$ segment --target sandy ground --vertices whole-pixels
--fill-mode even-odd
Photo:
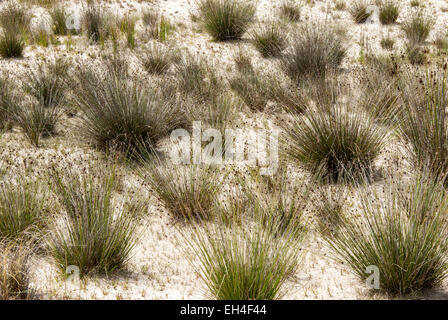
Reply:
[[[136,190],[151,198],[147,217],[142,221],[141,232],[142,236],[132,254],[127,270],[108,276],[92,276],[79,283],[64,281],[58,274],[50,258],[38,256],[33,263],[33,286],[43,298],[56,299],[63,298],[78,299],[200,299],[208,298],[204,286],[189,264],[186,256],[179,248],[177,230],[165,209],[140,185],[138,179],[130,173],[124,177],[125,190]],[[0,159],[10,176],[26,168],[29,175],[43,175],[47,168],[54,165],[61,167],[66,166],[80,170],[96,161],[103,161],[101,154],[78,141],[75,130],[70,129],[74,119],[62,119],[58,136],[47,139],[40,149],[32,147],[18,129],[0,136]],[[177,46],[208,57],[223,75],[233,71],[233,55],[240,49],[250,53],[258,67],[268,69],[274,66],[276,62],[263,59],[248,41],[233,43],[216,43],[190,19],[195,7],[193,0],[157,0],[153,1],[111,1],[105,5],[120,15],[128,11],[139,14],[144,7],[158,7],[177,27],[170,40]],[[317,235],[312,235],[303,249],[306,253],[303,263],[295,275],[289,278],[285,286],[285,299],[380,299],[384,297],[369,294],[365,286],[361,283],[345,268],[330,259],[330,251]],[[399,25],[384,27],[377,22],[365,25],[356,25],[348,12],[335,10],[333,0],[309,1],[313,4],[304,6],[300,23],[307,21],[319,21],[337,24],[347,27],[347,45],[349,54],[342,66],[349,72],[356,68],[362,41],[374,52],[383,52],[378,42],[382,35],[389,33],[397,40],[399,50],[403,40]],[[83,62],[97,59],[101,53],[99,47],[90,45],[83,36],[74,36],[70,47],[63,42],[59,45],[44,48],[33,45],[27,46],[23,60],[0,60],[0,69],[18,78],[30,68],[34,68],[40,61],[53,59],[58,56],[63,56],[70,60],[74,67]],[[393,143],[380,156],[376,165],[385,170],[395,170],[404,173],[408,170],[403,146],[397,147],[398,142],[392,139]],[[425,1],[426,10],[436,17],[436,25],[430,36],[429,42],[433,41],[448,26],[448,2],[440,0]],[[278,19],[279,0],[258,0],[257,18],[259,22]],[[33,7],[33,24],[45,23],[49,16],[45,9]],[[441,288],[427,293],[422,298],[446,299],[448,295],[448,284]],[[403,21],[411,12],[408,1],[403,1],[399,22]],[[80,9],[80,1],[65,1],[69,7]],[[252,119],[253,124],[263,124],[262,118]],[[144,43],[139,43],[136,53],[144,49]]]

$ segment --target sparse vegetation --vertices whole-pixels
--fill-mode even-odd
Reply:
[[[214,40],[219,41],[232,40],[241,38],[248,28],[249,24],[253,21],[256,8],[252,3],[239,0],[201,0],[199,3],[199,14],[204,27]]]
[[[315,173],[330,181],[334,182],[367,176],[371,173],[373,162],[378,155],[385,141],[385,134],[379,127],[374,124],[371,118],[359,112],[353,114],[340,104],[335,106],[321,106],[310,109],[304,114],[305,120],[293,115],[291,122],[280,124],[285,132],[284,141],[287,154],[291,159],[304,164]]]
[[[154,43],[147,47],[146,54],[142,57],[142,62],[145,69],[151,74],[155,74],[160,75],[166,73],[169,69],[176,61],[179,57],[179,53],[169,46],[165,46]]]
[[[240,226],[236,223],[232,223],[232,227],[228,228],[224,220],[218,219],[216,223],[199,226],[194,225],[187,231],[183,231],[186,253],[198,257],[199,261],[191,261],[207,287],[211,298],[222,300],[269,300],[281,298],[284,293],[283,285],[288,276],[294,272],[300,263],[301,253],[299,249],[302,244],[306,232],[302,229],[289,226],[283,233],[281,237],[276,236],[278,226],[282,224],[276,218],[267,222],[269,226],[261,224],[257,218],[253,224]],[[247,213],[246,216],[256,216],[261,215],[262,206],[241,207],[245,204],[241,202],[234,202],[230,204],[232,211]]]
[[[211,166],[189,165],[184,165],[165,163],[156,158],[151,161],[146,163],[142,172],[143,177],[169,212],[175,219],[186,220],[207,220],[215,215],[216,198],[222,186],[222,181],[218,171]],[[184,159],[189,162],[191,159]]]
[[[138,155],[141,149],[154,149],[158,140],[183,123],[183,116],[175,97],[165,97],[156,87],[148,87],[126,76],[127,70],[127,63],[117,58],[112,58],[116,60],[107,61],[103,73],[86,69],[79,72],[78,79],[80,86],[77,93],[77,104],[82,113],[82,127],[83,133],[90,142],[99,149],[107,151],[120,151],[131,157]]]
[[[252,38],[252,42],[256,48],[261,54],[264,57],[276,57],[280,56],[282,52],[286,47],[287,43],[282,30],[274,25],[266,25],[258,27],[253,33]]]
[[[31,17],[28,13],[20,4],[10,1],[5,6],[0,13],[0,23],[3,33],[0,39],[0,55],[5,58],[15,58],[22,57],[22,53],[25,45],[23,39],[24,34],[29,31],[29,25]]]
[[[142,205],[138,203],[132,205],[122,204],[119,208],[119,212],[113,204],[112,200],[116,185],[116,174],[113,169],[106,168],[97,171],[97,176],[89,175],[82,177],[68,170],[63,173],[53,172],[52,185],[54,190],[64,211],[60,223],[56,223],[53,227],[49,241],[50,250],[58,266],[64,275],[67,267],[73,265],[79,267],[81,277],[93,272],[109,273],[117,269],[123,268],[129,257],[138,237],[136,218],[142,209]]]
[[[280,12],[282,17],[292,22],[297,22],[300,20],[301,12],[301,5],[296,2],[288,0],[284,0],[280,6]]]
[[[327,73],[335,70],[342,62],[346,54],[346,50],[344,46],[343,41],[333,30],[327,27],[323,28],[316,25],[306,25],[297,32],[290,48],[283,56],[281,60],[284,69],[291,79],[299,84],[304,81],[307,77],[318,78],[324,77]]]
[[[448,172],[448,149],[446,144],[448,131],[448,126],[446,120],[447,88],[446,75],[442,72],[438,73],[434,73],[418,74],[408,73],[406,77],[403,99],[404,116],[401,128],[402,134],[410,144],[411,148],[411,152],[418,167],[427,167],[435,176],[445,180],[445,177]]]
[[[422,11],[417,11],[411,18],[403,22],[402,28],[405,34],[409,41],[413,44],[420,44],[424,42],[428,37],[433,27],[434,23],[433,19],[426,14]]]
[[[386,0],[382,2],[381,3],[379,9],[379,19],[382,25],[387,25],[395,23],[398,18],[400,10],[399,3],[394,0]]]
[[[447,276],[447,262],[446,253],[448,248],[445,238],[447,227],[444,215],[448,204],[446,192],[442,186],[423,175],[419,175],[411,185],[401,185],[391,181],[386,185],[380,199],[380,193],[372,191],[362,194],[361,200],[362,206],[362,217],[350,219],[343,224],[339,233],[333,233],[325,238],[333,249],[338,260],[348,265],[351,270],[361,281],[365,281],[369,274],[365,272],[368,266],[376,266],[381,274],[380,289],[390,294],[403,295],[420,292],[424,289],[436,286]]]
[[[361,24],[366,22],[368,18],[372,15],[373,12],[369,11],[369,4],[364,0],[356,0],[350,4],[349,11],[355,23]]]
[[[29,262],[32,252],[32,250],[29,244],[23,242],[13,242],[9,241],[0,243],[0,300],[21,300],[33,298],[33,292],[30,288],[30,276],[29,271],[30,267]]]
[[[5,181],[0,186],[0,237],[1,241],[8,240],[15,240],[16,238],[29,239],[34,237],[33,233],[41,231],[44,224],[44,203],[46,199],[46,191],[36,182],[31,182],[25,181],[13,182]]]

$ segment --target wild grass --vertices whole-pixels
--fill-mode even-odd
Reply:
[[[78,82],[80,86],[77,90],[76,97],[77,105],[81,111],[82,124],[81,129],[86,138],[96,147],[107,152],[116,151],[122,152],[131,158],[140,154],[140,148],[154,150],[159,139],[167,135],[171,131],[183,123],[184,119],[182,110],[174,97],[165,97],[156,87],[148,87],[127,75],[127,65],[125,61],[118,61],[114,57],[112,61],[106,62],[103,71],[93,71],[86,68],[78,74]]]
[[[333,248],[336,259],[349,267],[354,275],[358,277],[361,281],[365,281],[369,275],[366,271],[367,266],[377,266],[380,273],[380,289],[387,293],[401,296],[413,293],[419,293],[423,290],[439,285],[447,275],[447,247],[446,236],[447,232],[446,213],[448,202],[446,191],[440,184],[430,179],[424,174],[419,174],[410,185],[404,185],[391,180],[381,191],[366,191],[361,194],[361,217],[348,220],[341,226],[341,232],[324,237],[329,244]]]
[[[334,182],[356,179],[371,174],[373,162],[379,154],[385,142],[386,134],[373,122],[372,118],[360,112],[351,112],[345,105],[337,104],[333,105],[320,105],[315,108],[309,108],[304,114],[304,119],[295,115],[291,115],[291,121],[280,124],[284,132],[283,141],[286,153],[292,160],[303,164],[315,174],[321,175],[324,180]]]
[[[379,19],[382,25],[387,25],[395,23],[399,16],[400,11],[400,7],[398,2],[394,0],[385,0],[380,3],[379,12]]]
[[[256,217],[253,222],[241,225],[235,222],[230,224],[224,220],[219,218],[212,223],[200,225],[193,225],[187,230],[181,232],[186,254],[198,258],[191,261],[194,268],[200,276],[207,288],[211,298],[221,300],[268,300],[281,298],[285,292],[283,285],[286,280],[297,268],[300,262],[301,254],[300,247],[303,243],[307,231],[301,228],[295,228],[293,223],[282,232],[278,232],[281,224],[279,219],[265,220],[265,224],[261,223]],[[263,205],[248,205],[240,200],[229,204],[233,212],[239,212],[248,216],[259,217],[265,214]],[[221,217],[227,214],[227,210],[224,205],[219,207],[222,212],[217,217]]]
[[[50,15],[52,19],[52,23],[53,30],[56,36],[57,35],[64,36],[69,34],[69,30],[67,26],[67,23],[68,15],[62,5],[57,5],[49,11]]]
[[[2,241],[0,244],[0,300],[20,300],[31,299],[33,296],[33,291],[30,287],[30,271],[29,273],[30,266],[29,262],[32,252],[32,250],[29,245],[23,242]]]
[[[446,142],[448,138],[448,124],[446,119],[447,91],[446,73],[442,71],[440,72],[428,72],[423,74],[413,73],[409,73],[404,77],[405,85],[403,89],[403,106],[404,114],[401,128],[401,132],[410,145],[410,151],[418,167],[423,167],[428,166],[431,172],[445,181],[445,176],[448,172],[448,148]]]
[[[64,104],[66,96],[67,87],[66,78],[68,65],[64,64],[61,59],[47,65],[42,64],[38,66],[37,70],[28,72],[25,79],[24,86],[24,91],[36,99],[43,108],[60,108]]]
[[[173,24],[165,17],[158,12],[150,10],[143,11],[143,15],[142,19],[146,29],[147,36],[151,39],[155,39],[163,42],[167,40],[169,36],[175,28]]]
[[[422,11],[417,11],[408,19],[404,21],[402,25],[402,29],[404,32],[409,42],[413,44],[420,44],[424,42],[428,37],[434,25],[434,20],[427,14]]]
[[[136,48],[135,47],[135,27],[137,20],[137,18],[128,14],[121,18],[119,22],[119,27],[121,31],[125,34],[128,47],[132,49]]]
[[[372,12],[368,11],[369,5],[365,0],[356,0],[351,3],[349,8],[348,10],[352,17],[355,23],[361,24],[365,23],[370,16],[371,16]]]
[[[22,53],[25,46],[23,39],[24,34],[29,31],[30,21],[31,17],[27,11],[20,4],[10,1],[3,8],[0,13],[0,23],[3,33],[0,39],[0,55],[5,58],[15,58],[22,57]]]
[[[3,129],[9,129],[11,122],[11,110],[13,109],[17,99],[14,94],[10,76],[6,74],[2,73],[0,76],[0,131]]]
[[[374,67],[368,67],[364,72],[362,79],[361,93],[360,96],[359,105],[373,117],[378,124],[386,125],[397,126],[401,120],[402,105],[401,104],[401,93],[399,84],[399,80],[390,75],[386,72],[385,68],[381,71]]]
[[[215,215],[215,209],[217,198],[222,186],[222,178],[216,168],[206,165],[182,165],[163,162],[159,158],[155,158],[144,164],[141,174],[151,189],[169,212],[174,218],[182,221],[201,220],[208,220]]]
[[[385,36],[381,38],[380,44],[383,49],[389,50],[393,50],[395,44],[395,40],[389,36]]]
[[[113,201],[113,196],[116,189],[116,174],[113,168],[101,168],[97,173],[80,176],[72,171],[54,172],[51,181],[53,189],[63,210],[62,216],[57,217],[50,235],[49,244],[50,251],[58,266],[64,274],[67,267],[73,265],[79,268],[81,277],[93,272],[108,273],[124,267],[138,238],[136,216],[141,213],[142,207],[140,203],[133,205],[124,204],[117,207]]]
[[[293,1],[287,0],[285,0],[281,3],[280,8],[280,12],[282,17],[292,22],[296,22],[300,21],[301,12],[302,6],[301,4]]]
[[[203,129],[207,127],[219,130],[221,132],[223,140],[223,146],[225,149],[225,129],[230,127],[231,125],[236,119],[237,112],[239,108],[238,102],[230,94],[222,93],[212,100],[207,102],[202,105],[198,106],[197,103],[193,103],[189,108],[187,117],[189,122],[198,121],[202,121]]]
[[[166,46],[155,43],[152,43],[147,49],[141,59],[143,66],[148,73],[153,74],[160,75],[164,74],[169,70],[171,66],[175,64],[179,58],[179,52],[170,46]]]
[[[22,57],[22,55],[25,45],[22,39],[18,35],[14,34],[7,34],[0,38],[0,55],[4,58],[18,58]]]
[[[238,94],[243,101],[251,110],[255,112],[264,110],[269,101],[275,102],[281,108],[291,112],[302,112],[306,106],[305,98],[294,83],[289,83],[287,79],[276,79],[274,75],[264,74],[259,71],[254,69],[250,58],[240,52],[234,57],[239,73],[229,80],[230,87]]]
[[[342,62],[346,54],[346,49],[341,38],[330,28],[326,27],[320,27],[316,25],[305,25],[299,29],[294,38],[291,46],[287,52],[282,56],[281,61],[283,68],[289,77],[294,81],[299,84],[307,78],[322,78],[329,72],[334,71]]]
[[[199,15],[202,23],[206,31],[217,41],[222,41],[240,39],[246,31],[252,21],[253,21],[256,9],[255,5],[250,2],[244,2],[240,0],[199,0],[198,5]]]
[[[93,41],[95,43],[104,41],[108,37],[109,33],[109,26],[108,22],[109,14],[105,8],[104,10],[97,0],[87,0],[83,8],[82,15],[83,26],[89,40]]]
[[[426,60],[426,57],[424,53],[424,49],[418,44],[412,42],[408,42],[405,46],[405,53],[408,60],[412,65],[421,65],[425,64]]]
[[[305,222],[306,209],[309,203],[312,183],[308,183],[303,179],[299,181],[291,181],[286,168],[280,167],[274,175],[261,176],[257,170],[249,170],[249,175],[248,179],[242,178],[240,182],[249,201],[249,205],[253,206],[259,214],[253,217],[275,237],[280,237],[291,231],[291,229],[305,231],[306,227]]]
[[[241,72],[237,75],[229,80],[230,88],[235,91],[238,95],[251,110],[256,112],[264,110],[269,100],[270,94],[270,86],[271,82],[267,81],[266,77],[259,72],[252,69],[252,70],[245,72]]]
[[[222,84],[213,66],[204,58],[195,56],[191,53],[187,53],[175,64],[176,82],[180,91],[184,94],[197,98],[201,102],[212,100],[216,97],[222,88]]]
[[[25,135],[35,147],[41,147],[41,138],[51,136],[56,133],[56,125],[61,115],[61,110],[54,107],[47,108],[38,102],[34,101],[28,102],[24,101],[14,106],[13,110],[11,112],[11,118],[14,123],[20,127]]]
[[[3,181],[0,185],[0,237],[1,241],[6,240],[15,240],[16,238],[31,239],[35,233],[41,232],[44,226],[44,220],[45,202],[47,197],[45,189],[37,182],[32,182],[19,180],[18,182]]]
[[[256,49],[260,52],[262,56],[266,58],[271,57],[279,57],[284,49],[286,48],[287,42],[283,31],[278,27],[273,24],[271,25],[262,25],[253,31],[252,36],[252,42]]]

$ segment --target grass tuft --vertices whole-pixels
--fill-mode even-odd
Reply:
[[[401,296],[413,293],[419,293],[423,290],[439,285],[446,277],[448,268],[447,254],[448,246],[446,240],[447,226],[445,213],[448,208],[448,198],[443,186],[429,179],[423,174],[417,177],[410,185],[402,185],[392,180],[382,191],[367,191],[361,194],[361,216],[345,221],[339,233],[323,236],[333,249],[336,259],[349,267],[354,275],[362,281],[366,281],[369,274],[365,271],[368,266],[377,266],[380,274],[380,289],[387,293]]]
[[[81,277],[92,272],[107,273],[123,267],[129,258],[131,251],[135,245],[137,237],[136,232],[137,224],[135,219],[142,209],[140,204],[131,206],[124,204],[119,207],[121,212],[116,212],[112,199],[116,186],[116,175],[113,169],[104,169],[111,171],[99,172],[100,176],[89,175],[82,177],[68,170],[62,176],[58,171],[53,174],[52,185],[54,190],[64,211],[62,218],[55,224],[49,240],[49,246],[52,254],[58,266],[64,274],[67,267],[73,265],[79,268]]]
[[[292,45],[286,53],[282,56],[281,61],[283,67],[287,74],[291,79],[299,84],[308,77],[315,78],[323,78],[328,72],[333,71],[341,64],[346,54],[346,50],[343,44],[343,40],[330,29],[311,25],[306,25],[300,29],[295,36]]]
[[[266,58],[271,57],[279,57],[285,48],[287,44],[285,37],[280,28],[273,25],[264,25],[258,27],[253,33],[252,38],[252,42],[256,49],[260,52],[262,56]]]
[[[248,28],[249,24],[253,21],[256,9],[256,8],[252,3],[239,0],[200,0],[198,4],[199,14],[205,29],[216,41],[222,41],[240,39]]]

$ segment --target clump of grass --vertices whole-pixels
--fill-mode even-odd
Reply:
[[[294,81],[300,84],[304,80],[309,77],[314,78],[322,78],[329,72],[334,71],[342,62],[346,54],[346,49],[343,44],[343,40],[330,29],[321,27],[314,25],[306,25],[300,29],[294,38],[292,45],[286,53],[282,56],[281,61],[283,67],[289,77]]]
[[[436,47],[440,50],[445,51],[445,52],[448,51],[448,34],[438,36],[434,43]]]
[[[229,80],[230,87],[236,92],[249,108],[255,111],[260,111],[264,109],[269,101],[274,102],[282,108],[294,112],[302,112],[306,104],[305,99],[301,91],[297,88],[295,84],[287,81],[289,79],[277,79],[272,75],[266,75],[253,68],[251,58],[239,51],[234,58],[235,63],[238,71],[238,75]]]
[[[142,58],[142,63],[146,71],[151,74],[155,74],[160,75],[166,73],[173,64],[178,60],[179,56],[178,52],[171,47],[157,44],[153,42],[148,48]]]
[[[382,37],[380,44],[383,49],[389,50],[393,50],[395,44],[395,40],[389,36]]]
[[[422,11],[418,11],[413,14],[411,18],[403,22],[402,26],[402,30],[403,30],[407,38],[411,43],[416,44],[420,44],[424,42],[428,37],[434,25],[434,20]]]
[[[419,7],[423,6],[422,1],[420,0],[411,0],[410,2],[410,6],[413,7]]]
[[[346,2],[343,0],[337,0],[333,1],[335,2],[335,9],[341,11],[345,10],[346,8]]]
[[[104,41],[108,37],[109,33],[108,26],[108,12],[104,9],[101,6],[97,0],[87,0],[87,1],[83,9],[82,16],[83,25],[88,38],[95,43]]]
[[[0,186],[0,239],[5,240],[13,240],[19,237],[31,239],[34,233],[43,229],[43,217],[44,205],[46,198],[46,192],[38,182],[19,181],[18,183],[3,182]]]
[[[301,228],[295,228],[291,226],[283,232],[277,232],[280,225],[279,218],[266,221],[267,225],[256,219],[250,224],[239,225],[236,220],[228,228],[229,222],[218,218],[216,222],[203,225],[194,225],[182,233],[182,239],[185,244],[186,255],[199,258],[191,263],[206,285],[211,298],[222,300],[261,300],[280,299],[285,292],[283,286],[286,280],[297,268],[300,262],[301,254],[300,247],[304,240],[306,232]],[[229,204],[232,212],[258,217],[262,215],[263,206],[246,205],[243,201],[233,201]],[[227,215],[228,210],[220,207],[221,216]]]
[[[334,185],[327,186],[324,186],[318,189],[317,196],[313,201],[317,202],[316,210],[317,226],[319,233],[327,236],[331,236],[340,232],[341,228],[345,221],[346,217],[344,210],[344,205],[347,195],[346,186]]]
[[[5,58],[15,58],[22,57],[23,50],[25,45],[23,39],[24,34],[29,30],[30,16],[26,10],[20,5],[14,2],[8,2],[0,13],[0,23],[3,33],[0,39],[0,55]]]
[[[128,47],[132,49],[136,48],[135,47],[135,26],[137,21],[137,17],[131,16],[127,14],[120,20],[119,21],[119,27],[121,31],[122,32],[126,35],[126,39]]]
[[[8,1],[6,5],[0,13],[0,24],[6,34],[10,31],[18,32],[18,34],[22,34],[29,31],[31,16],[28,12],[23,6],[16,2],[12,1]]]
[[[251,58],[247,55],[248,54],[243,53],[241,47],[236,55],[235,53],[234,60],[237,71],[241,72],[242,73],[249,72],[253,72],[254,68],[253,67]]]
[[[258,171],[254,170],[249,171],[250,177],[246,180],[243,176],[240,182],[249,201],[249,204],[253,206],[260,215],[254,216],[272,235],[277,237],[282,236],[292,229],[290,228],[305,230],[304,218],[307,206],[310,198],[311,184],[308,184],[303,181],[292,181],[289,179],[287,169],[281,166],[274,175],[261,176]]]
[[[337,104],[333,106],[319,106],[315,108],[311,108],[304,114],[304,118],[293,115],[290,122],[280,124],[284,130],[284,142],[287,154],[291,159],[302,163],[310,169],[313,173],[321,175],[323,179],[335,182],[351,179],[355,179],[371,173],[373,162],[379,154],[385,142],[385,134],[372,120],[371,118],[360,112],[355,113],[349,112],[345,106]]]
[[[333,249],[337,259],[347,265],[351,270],[361,281],[365,281],[369,275],[366,271],[367,266],[376,266],[380,273],[380,289],[390,294],[397,295],[404,295],[421,291],[438,285],[446,278],[448,267],[447,254],[448,246],[446,240],[447,225],[445,213],[448,205],[448,200],[446,192],[440,184],[429,179],[424,174],[420,174],[410,186],[398,184],[394,181],[390,181],[381,194],[374,191],[363,193],[361,197],[361,217],[348,220],[343,224],[339,233],[324,238]]]
[[[270,96],[270,84],[258,71],[251,70],[250,72],[244,73],[241,72],[236,76],[229,80],[230,88],[235,91],[249,108],[254,111],[263,111],[265,108]]]
[[[52,19],[52,26],[53,30],[56,35],[64,36],[69,34],[69,31],[67,27],[67,22],[68,16],[65,10],[61,5],[58,5],[54,7],[49,12]]]
[[[0,300],[8,300],[29,299],[33,297],[33,293],[30,287],[30,275],[29,271],[30,267],[29,261],[32,253],[32,251],[27,243],[9,241],[0,243]]]
[[[350,6],[349,11],[354,21],[359,24],[365,23],[370,16],[371,16],[372,12],[368,11],[369,5],[368,3],[363,0],[355,0]]]
[[[408,73],[404,79],[406,85],[403,90],[403,120],[401,128],[401,133],[410,144],[410,150],[417,166],[420,167],[429,166],[429,169],[437,176],[445,177],[448,172],[448,147],[446,142],[448,139],[448,124],[446,118],[447,93],[446,72],[429,72],[424,75]]]
[[[142,17],[143,22],[146,27],[147,36],[151,39],[156,39],[162,42],[166,41],[169,35],[175,28],[168,19],[159,13],[149,10],[143,11],[143,19]]]
[[[58,266],[64,274],[67,266],[73,265],[78,267],[82,277],[92,272],[107,273],[123,267],[128,259],[137,239],[137,227],[136,216],[141,212],[142,208],[141,204],[119,206],[121,212],[116,212],[112,199],[117,184],[115,169],[105,169],[99,171],[99,176],[91,174],[82,177],[69,170],[62,175],[58,172],[54,172],[52,180],[52,186],[64,211],[63,215],[55,225],[49,239],[50,250]]]
[[[256,9],[256,8],[252,3],[239,0],[200,0],[198,4],[199,15],[206,31],[217,41],[221,41],[237,39],[241,38],[248,28],[249,24],[253,21]]]
[[[181,92],[186,95],[194,96],[202,102],[204,101],[211,100],[218,95],[219,92],[222,87],[222,84],[216,73],[215,69],[203,58],[193,56],[190,52],[181,58],[175,66],[176,72],[177,84]]]
[[[302,7],[301,4],[299,4],[295,2],[287,0],[286,0],[284,1],[283,1],[280,7],[280,10],[281,16],[288,20],[292,22],[296,22],[300,21],[301,11]]]
[[[287,44],[285,37],[280,28],[273,25],[264,25],[257,28],[253,33],[252,38],[252,42],[257,50],[260,52],[263,57],[276,57],[280,56],[282,52],[285,48]]]
[[[30,141],[35,147],[40,147],[41,137],[48,137],[54,135],[56,132],[56,125],[61,115],[61,112],[58,108],[52,107],[47,108],[38,102],[33,101],[31,102],[22,102],[16,105],[11,112],[11,118],[14,123],[19,126]]]
[[[77,105],[82,112],[83,132],[88,140],[96,147],[105,151],[120,151],[131,157],[138,156],[141,148],[154,150],[158,140],[183,123],[183,113],[174,97],[165,97],[154,87],[148,87],[127,76],[126,62],[115,59],[108,62],[103,73],[86,69],[82,70],[77,77],[81,87],[77,90]]]
[[[25,46],[23,41],[19,35],[15,34],[5,34],[4,36],[0,38],[0,55],[4,58],[17,58],[22,57],[22,54]]]
[[[380,72],[377,67],[366,68],[364,72],[362,88],[359,104],[362,107],[373,117],[375,121],[384,125],[390,125],[394,126],[398,124],[401,117],[400,112],[402,111],[401,104],[401,92],[399,88],[399,81],[392,75],[388,74],[384,67]]]
[[[411,64],[416,65],[423,65],[426,61],[424,50],[421,46],[417,44],[412,42],[408,42],[405,47],[405,52],[408,59]]]
[[[36,71],[32,71],[27,74],[24,86],[24,90],[38,101],[41,106],[45,108],[60,108],[65,100],[67,85],[65,78],[68,66],[61,60],[58,60],[46,66],[42,63]]]
[[[394,0],[387,0],[380,3],[379,12],[379,19],[382,25],[387,25],[395,23],[398,18],[400,9],[399,4]]]
[[[198,106],[197,103],[193,103],[189,108],[188,115],[190,122],[197,121],[202,121],[205,126],[221,131],[223,141],[222,142],[223,147],[222,151],[224,152],[226,146],[225,141],[225,131],[236,118],[236,112],[238,108],[238,104],[232,96],[228,94],[222,93],[212,100]]]
[[[144,164],[142,173],[143,177],[150,187],[156,194],[158,198],[175,219],[186,220],[198,219],[201,220],[207,220],[214,216],[214,211],[217,197],[222,186],[221,178],[218,171],[211,166],[189,165],[184,165],[165,163],[156,158],[151,161]],[[190,161],[190,159],[185,160]]]
[[[10,126],[11,117],[10,115],[16,103],[17,98],[14,96],[10,76],[4,74],[0,74],[0,129],[8,129]]]

